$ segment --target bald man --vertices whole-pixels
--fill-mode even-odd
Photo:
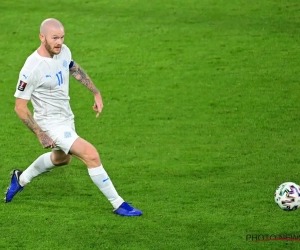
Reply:
[[[113,207],[113,213],[124,216],[137,216],[142,215],[141,211],[131,206],[120,197],[115,188],[111,180],[102,165],[99,154],[93,145],[79,136],[76,132],[74,122],[74,115],[71,109],[69,101],[69,74],[71,74],[77,81],[85,86],[94,96],[94,103],[93,110],[97,112],[96,117],[101,113],[103,106],[101,94],[90,78],[82,68],[73,60],[69,48],[63,43],[65,34],[63,25],[56,19],[51,18],[43,21],[40,27],[40,33],[39,37],[41,41],[40,47],[29,56],[20,72],[15,94],[16,99],[15,106],[15,111],[22,121],[37,137],[43,148],[52,150],[40,156],[27,168],[23,171],[16,169],[12,171],[11,183],[6,193],[5,201],[10,202],[17,193],[23,190],[26,185],[31,182],[33,178],[56,167],[69,164],[73,155],[87,165],[88,172],[92,180],[109,201]],[[29,100],[32,103],[34,110],[33,116],[28,107]]]

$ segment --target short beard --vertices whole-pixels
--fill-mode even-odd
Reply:
[[[57,55],[61,52],[56,53],[58,52],[55,52],[52,50],[50,45],[48,43],[46,38],[45,41],[45,47],[46,49],[52,58],[54,55]]]

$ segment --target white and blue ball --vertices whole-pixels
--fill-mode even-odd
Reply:
[[[291,182],[286,182],[284,183],[283,183],[276,189],[275,194],[275,201],[279,207],[285,211],[293,211],[297,210],[300,206],[300,186],[295,183]]]

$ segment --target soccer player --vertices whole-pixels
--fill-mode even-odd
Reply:
[[[5,201],[10,202],[17,193],[23,190],[24,186],[31,182],[33,178],[58,166],[66,165],[70,163],[72,156],[74,156],[86,164],[90,177],[95,184],[107,198],[114,208],[113,213],[124,216],[137,216],[142,215],[141,211],[131,206],[120,197],[108,175],[103,167],[98,153],[95,147],[89,142],[78,136],[75,129],[74,122],[74,116],[69,103],[69,73],[94,94],[94,103],[93,110],[97,112],[96,116],[97,118],[102,111],[103,106],[101,94],[90,78],[82,68],[73,60],[69,48],[63,43],[65,34],[63,25],[56,19],[51,18],[43,21],[40,27],[40,36],[41,44],[39,48],[29,56],[20,72],[15,94],[16,99],[15,106],[15,111],[25,125],[35,134],[42,145],[45,149],[52,149],[52,151],[43,154],[36,159],[26,170],[22,171],[17,169],[13,170],[10,185],[6,193]],[[30,111],[27,105],[30,100],[34,109],[34,116]]]

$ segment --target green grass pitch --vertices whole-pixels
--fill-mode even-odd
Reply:
[[[9,172],[14,168],[24,169],[44,151],[35,137],[22,123],[14,112],[14,93],[19,71],[28,55],[39,46],[39,25],[46,18],[53,17],[61,20],[66,29],[65,43],[72,49],[73,57],[88,73],[102,92],[104,103],[103,113],[97,120],[92,109],[93,95],[73,79],[70,83],[71,104],[76,117],[77,133],[96,146],[106,169],[121,196],[143,211],[144,215],[138,218],[125,218],[114,215],[110,204],[91,181],[84,164],[74,158],[69,166],[56,169],[35,179],[9,204],[0,204],[0,250],[25,250],[110,249],[115,250],[192,249],[300,249],[300,243],[296,241],[255,241],[254,235],[300,235],[299,222],[300,212],[284,212],[277,207],[273,198],[276,187],[283,182],[292,181],[300,184],[300,84],[300,35],[300,0],[230,0],[85,0],[49,0],[44,2],[20,0],[0,0],[0,7],[0,88],[1,112],[0,145],[0,189],[4,192],[9,183]]]

